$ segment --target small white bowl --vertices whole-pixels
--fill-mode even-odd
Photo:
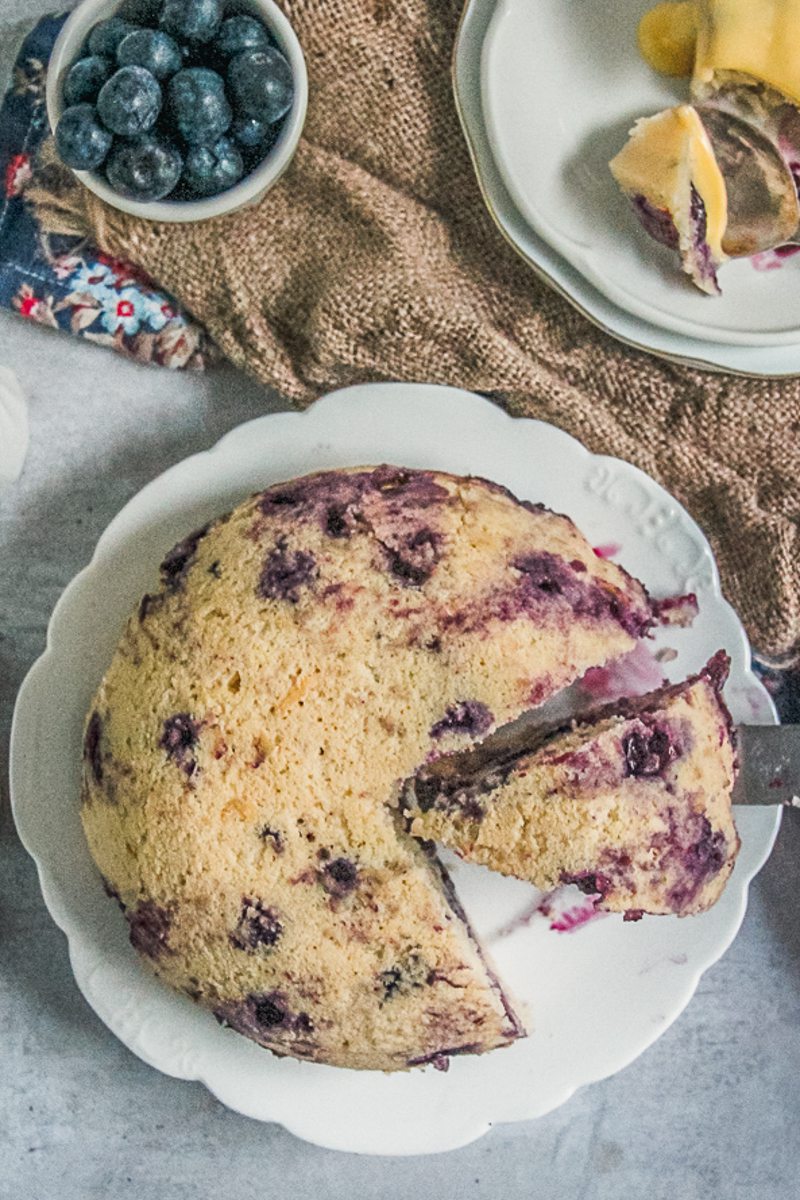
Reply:
[[[237,184],[216,196],[195,200],[134,201],[121,196],[111,188],[99,172],[74,171],[75,176],[90,190],[110,205],[131,215],[161,222],[181,222],[200,221],[232,212],[259,199],[282,175],[294,154],[304,123],[307,104],[308,86],[305,62],[301,47],[292,26],[273,0],[235,0],[230,6],[231,13],[250,13],[264,21],[291,67],[294,85],[293,101],[276,141],[263,160]],[[137,14],[157,12],[158,3],[132,0],[83,0],[66,21],[54,45],[47,73],[46,100],[50,128],[54,131],[64,109],[63,88],[66,74],[77,59],[91,30],[98,22],[118,13],[135,21]]]

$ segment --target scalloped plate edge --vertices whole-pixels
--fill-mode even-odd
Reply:
[[[46,907],[68,939],[72,969],[79,987],[95,1012],[130,1049],[150,1065],[175,1077],[199,1080],[224,1104],[254,1119],[277,1121],[299,1137],[333,1149],[382,1154],[407,1154],[441,1152],[469,1144],[494,1124],[542,1116],[566,1101],[579,1088],[615,1073],[631,1062],[660,1036],[685,1008],[705,971],[729,948],[745,915],[749,883],[767,859],[780,826],[780,810],[776,810],[774,825],[755,860],[739,878],[736,911],[723,937],[704,955],[686,981],[667,1018],[626,1055],[616,1057],[597,1073],[566,1081],[542,1102],[519,1111],[508,1111],[496,1120],[481,1116],[451,1130],[434,1145],[399,1145],[392,1130],[385,1145],[372,1133],[362,1145],[357,1135],[342,1139],[308,1127],[301,1113],[289,1114],[280,1111],[280,1096],[274,1104],[248,1105],[230,1094],[226,1081],[213,1079],[201,1063],[179,1065],[150,1054],[135,1035],[125,1037],[115,1026],[115,1010],[90,985],[86,965],[93,947],[62,901],[55,878],[37,852],[36,839],[26,821],[26,805],[36,801],[26,794],[23,769],[26,719],[62,649],[58,627],[96,568],[103,565],[121,539],[134,533],[163,489],[203,475],[197,466],[227,457],[235,458],[241,448],[252,444],[255,427],[269,429],[274,435],[285,424],[287,436],[304,434],[316,425],[323,429],[329,412],[334,413],[342,403],[355,406],[348,413],[352,420],[358,409],[363,420],[376,422],[377,401],[393,402],[402,388],[406,407],[413,400],[425,408],[435,401],[440,407],[437,418],[451,405],[453,410],[443,418],[446,426],[458,407],[458,419],[464,421],[465,406],[472,406],[474,414],[499,429],[512,422],[558,446],[565,454],[612,466],[629,478],[644,481],[691,532],[708,557],[713,598],[725,609],[725,625],[737,634],[745,674],[760,688],[751,672],[750,648],[737,616],[722,595],[718,575],[708,541],[682,506],[644,472],[620,459],[591,454],[578,440],[549,424],[527,418],[514,418],[480,396],[453,388],[385,383],[360,385],[330,393],[305,412],[269,414],[234,428],[209,449],[173,465],[139,491],[110,522],[98,542],[90,563],[67,586],[57,602],[49,624],[46,649],[30,669],[20,689],[12,723],[10,767],[12,811],[22,843],[35,862]]]

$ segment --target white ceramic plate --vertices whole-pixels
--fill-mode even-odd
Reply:
[[[694,288],[676,266],[673,255],[653,243],[640,228],[609,172],[608,161],[623,144],[634,119],[687,99],[687,81],[668,80],[647,68],[636,50],[636,26],[651,0],[501,0],[496,9],[483,48],[482,88],[489,135],[496,161],[517,206],[533,228],[615,304],[660,327],[707,341],[744,345],[783,345],[800,343],[800,264],[790,260],[780,272],[757,271],[748,259],[731,263],[721,272],[722,297],[710,299]]]
[[[659,596],[694,589],[700,598],[700,616],[691,630],[661,630],[655,642],[679,651],[666,669],[675,677],[699,667],[721,645],[729,651],[734,666],[726,693],[736,718],[774,722],[774,708],[750,670],[749,650],[741,624],[722,597],[708,543],[683,509],[646,475],[617,460],[593,456],[566,434],[538,421],[513,420],[487,401],[470,393],[424,385],[381,384],[346,389],[320,400],[308,413],[269,415],[235,429],[211,450],[174,466],[135,496],[103,533],[91,564],[65,589],[51,620],[46,651],[30,672],[19,694],[12,735],[12,796],[18,832],[38,865],[44,899],[66,936],[77,984],[102,1020],[141,1058],[170,1075],[202,1080],[222,1102],[256,1119],[277,1121],[308,1141],[343,1150],[389,1154],[442,1151],[468,1143],[495,1123],[537,1117],[566,1100],[576,1087],[616,1072],[644,1050],[682,1012],[704,970],[724,952],[742,922],[749,880],[764,862],[778,827],[777,809],[740,811],[742,850],[730,883],[714,910],[693,919],[645,918],[635,925],[605,916],[567,936],[554,932],[541,914],[503,934],[530,905],[535,892],[526,885],[459,863],[453,873],[461,898],[532,1025],[530,1038],[482,1058],[455,1058],[447,1075],[431,1069],[390,1076],[274,1058],[158,982],[141,966],[128,942],[124,919],[103,894],[78,821],[81,722],[129,611],[154,580],[162,555],[179,537],[259,488],[319,468],[384,461],[484,475],[573,516],[594,544],[620,543],[620,559]]]
[[[493,154],[486,126],[481,93],[481,56],[486,35],[497,9],[496,0],[468,0],[455,45],[453,77],[457,106],[486,204],[499,229],[532,268],[602,329],[626,343],[673,361],[754,376],[778,377],[800,374],[800,343],[783,346],[744,346],[701,340],[647,322],[611,302],[608,297],[594,287],[582,273],[548,243],[525,219],[507,188]],[[782,269],[763,272],[771,280],[786,272],[793,276],[798,267],[790,259]],[[635,221],[627,227],[631,237],[638,237]],[[624,205],[619,218],[625,223]],[[657,258],[661,251],[653,244]]]

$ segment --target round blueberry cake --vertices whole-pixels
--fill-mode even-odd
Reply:
[[[476,742],[594,667],[627,652],[653,623],[653,608],[643,587],[616,565],[597,556],[571,521],[480,479],[386,466],[324,472],[269,488],[178,544],[163,560],[159,588],[141,599],[86,719],[82,818],[92,855],[128,921],[131,942],[165,981],[212,1010],[219,1021],[279,1054],[350,1067],[394,1070],[505,1045],[525,1032],[471,932],[431,843],[409,835],[399,802],[404,781],[429,758]]]
[[[697,676],[639,698],[618,702],[566,729],[542,736],[516,732],[509,738],[436,761],[408,782],[404,793],[413,835],[442,842],[466,859],[531,882],[546,892],[570,882],[596,897],[596,907],[635,919],[644,913],[685,915],[705,910],[718,899],[731,872],[740,845],[730,808],[736,761],[732,721],[720,693],[730,664],[722,651]]]

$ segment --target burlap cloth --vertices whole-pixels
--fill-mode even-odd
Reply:
[[[435,381],[488,393],[515,414],[545,418],[575,435],[594,451],[623,456],[656,477],[686,505],[714,543],[726,591],[763,656],[788,659],[800,650],[800,382],[749,381],[672,366],[626,348],[602,334],[538,279],[502,239],[484,208],[454,108],[449,67],[461,0],[284,0],[283,6],[303,45],[309,71],[310,99],[304,135],[288,174],[256,207],[196,226],[164,225],[126,218],[65,181],[60,203],[72,224],[78,205],[100,247],[137,262],[200,319],[229,358],[303,407],[334,385],[377,379]]]

